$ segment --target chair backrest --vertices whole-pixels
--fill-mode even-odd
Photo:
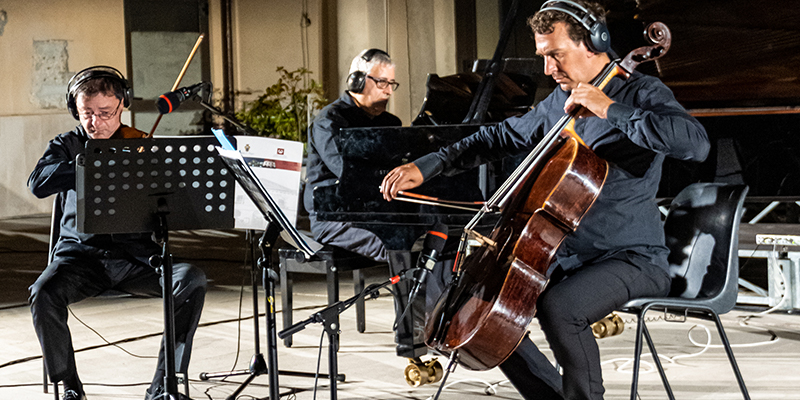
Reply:
[[[51,222],[49,242],[48,253],[48,261],[47,259],[48,266],[52,261],[55,246],[60,236],[60,225],[63,214],[63,204],[64,198],[61,192],[58,192],[55,196],[51,213]]]
[[[738,233],[743,204],[748,188],[743,185],[730,185],[710,183],[695,183],[685,188],[673,199],[664,226],[667,246],[670,250],[669,260],[672,285],[670,296],[697,299],[720,314],[730,311],[736,303],[738,287]]]

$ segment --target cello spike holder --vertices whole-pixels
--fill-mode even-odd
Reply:
[[[507,379],[501,380],[495,383],[491,383],[485,380],[477,378],[473,378],[461,379],[450,383],[446,383],[448,377],[451,372],[454,372],[457,365],[457,352],[452,352],[448,361],[448,365],[442,378],[440,386],[435,395],[430,396],[425,400],[438,400],[441,392],[453,386],[463,383],[471,382],[472,383],[479,383],[485,385],[484,393],[491,396],[496,394],[498,387],[506,383],[511,382]]]

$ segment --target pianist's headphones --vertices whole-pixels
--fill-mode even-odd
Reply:
[[[573,1],[567,0],[548,0],[542,6],[539,11],[560,11],[573,17],[589,31],[589,38],[585,42],[588,49],[595,53],[604,53],[610,51],[610,35],[607,26],[598,17],[593,14],[585,7]]]
[[[121,93],[114,93],[118,96],[121,95],[124,107],[129,107],[133,96],[132,89],[128,82],[118,70],[112,67],[106,66],[94,66],[82,70],[75,74],[69,81],[67,90],[66,99],[67,107],[73,117],[77,120],[79,119],[76,103],[75,94],[82,85],[91,80],[102,78],[107,78],[119,84],[121,88]]]
[[[366,82],[368,71],[363,71],[359,69],[353,72],[347,77],[347,90],[353,93],[361,93],[364,89]],[[363,65],[364,70],[368,64],[376,54],[383,54],[387,59],[391,57],[384,51],[379,49],[373,48],[363,52],[360,58],[363,63],[359,65],[359,68]]]

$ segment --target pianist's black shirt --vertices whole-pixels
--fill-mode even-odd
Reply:
[[[308,140],[307,152],[308,152],[306,177],[307,183],[304,192],[304,204],[307,211],[313,214],[313,191],[315,187],[332,185],[342,174],[342,161],[338,139],[339,130],[343,128],[360,127],[398,126],[403,124],[399,118],[388,112],[373,117],[357,106],[353,98],[345,91],[338,99],[321,110],[315,119]]]

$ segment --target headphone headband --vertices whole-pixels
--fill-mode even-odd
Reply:
[[[606,26],[602,21],[587,8],[576,2],[569,0],[547,0],[541,7],[539,12],[546,11],[556,11],[564,13],[572,17],[584,27],[589,32],[590,36],[586,44],[589,49],[596,53],[604,53],[610,51],[610,35]]]
[[[91,80],[103,78],[108,78],[120,83],[122,90],[122,98],[124,107],[129,107],[132,96],[132,90],[129,84],[120,71],[115,68],[108,66],[101,65],[83,69],[74,75],[69,81],[67,88],[66,101],[68,109],[75,119],[79,119],[76,103],[75,93],[82,85]]]
[[[371,62],[374,57],[379,54],[384,56],[389,59],[391,59],[388,53],[380,49],[374,48],[363,51],[362,52],[361,56],[355,58],[350,69],[352,70],[354,65],[358,67],[348,75],[346,82],[347,90],[354,93],[361,93],[364,89],[366,82],[367,75],[370,71],[366,71],[369,62]]]

